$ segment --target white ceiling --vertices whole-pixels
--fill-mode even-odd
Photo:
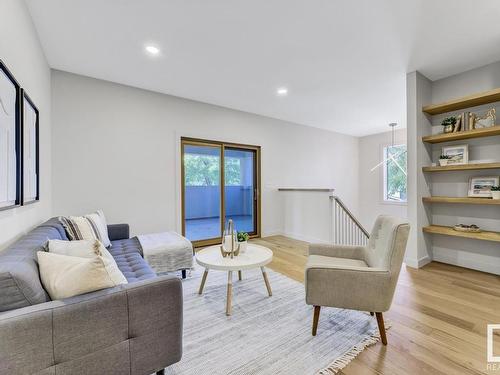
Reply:
[[[388,130],[388,122],[405,123],[405,72],[418,70],[433,80],[500,60],[500,0],[192,0],[26,0],[51,67],[62,70],[307,125],[359,136]],[[161,49],[161,55],[154,59],[143,52],[146,43],[153,43]],[[276,89],[283,86],[290,90],[287,97],[276,97]]]

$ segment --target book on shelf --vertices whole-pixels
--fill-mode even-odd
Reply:
[[[453,133],[459,132],[463,124],[463,113],[462,115],[457,117],[457,121],[453,130]]]
[[[469,130],[470,124],[469,119],[470,121],[470,112],[464,112],[463,117],[464,115],[464,120],[463,124],[462,131],[466,131]]]

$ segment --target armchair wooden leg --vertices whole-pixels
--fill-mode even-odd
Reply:
[[[383,318],[383,314],[380,312],[376,312],[376,315],[378,326],[381,339],[383,345],[387,345],[387,343],[386,332]]]
[[[320,313],[321,306],[314,306],[313,327],[312,325],[312,336],[316,336]]]

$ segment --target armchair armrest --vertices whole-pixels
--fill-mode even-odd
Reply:
[[[108,233],[108,234],[110,241],[120,240],[129,238],[129,225],[127,224],[109,224],[111,225],[107,225]]]
[[[0,314],[0,374],[52,373],[53,372],[70,373],[80,368],[86,373],[96,373],[116,374],[121,373],[150,374],[180,360],[182,353],[182,285],[179,279],[171,276],[162,276],[74,297],[40,304],[6,312]]]
[[[321,244],[310,244],[309,249],[309,255],[317,255],[334,257],[341,258],[346,258],[353,259],[364,260],[364,254],[365,248],[360,246],[339,245]]]

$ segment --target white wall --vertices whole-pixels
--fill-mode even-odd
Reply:
[[[0,57],[37,106],[40,112],[40,193],[41,201],[37,203],[27,206],[0,212],[0,249],[6,246],[21,235],[50,216],[52,207],[50,181],[51,183],[51,125],[50,70],[42,50],[34,27],[24,1],[16,0],[1,0],[0,5]]]
[[[359,219],[362,225],[370,232],[377,215],[385,214],[405,218],[407,217],[407,207],[406,203],[392,203],[384,202],[383,197],[383,167],[380,167],[373,171],[370,170],[383,159],[383,148],[391,144],[391,131],[382,133],[361,137],[359,141],[359,148],[360,152],[359,161]],[[398,129],[395,133],[395,144],[406,144],[406,129]]]
[[[53,70],[52,75],[53,123],[53,190],[55,214],[80,214],[99,208],[103,209],[111,222],[129,222],[133,233],[179,229],[180,213],[179,190],[180,180],[179,138],[185,136],[252,144],[262,146],[262,214],[263,235],[284,232],[285,200],[277,187],[333,187],[357,214],[358,142],[357,138],[219,107]],[[323,219],[310,212],[286,227],[286,231],[299,236],[306,236],[304,224]]]

